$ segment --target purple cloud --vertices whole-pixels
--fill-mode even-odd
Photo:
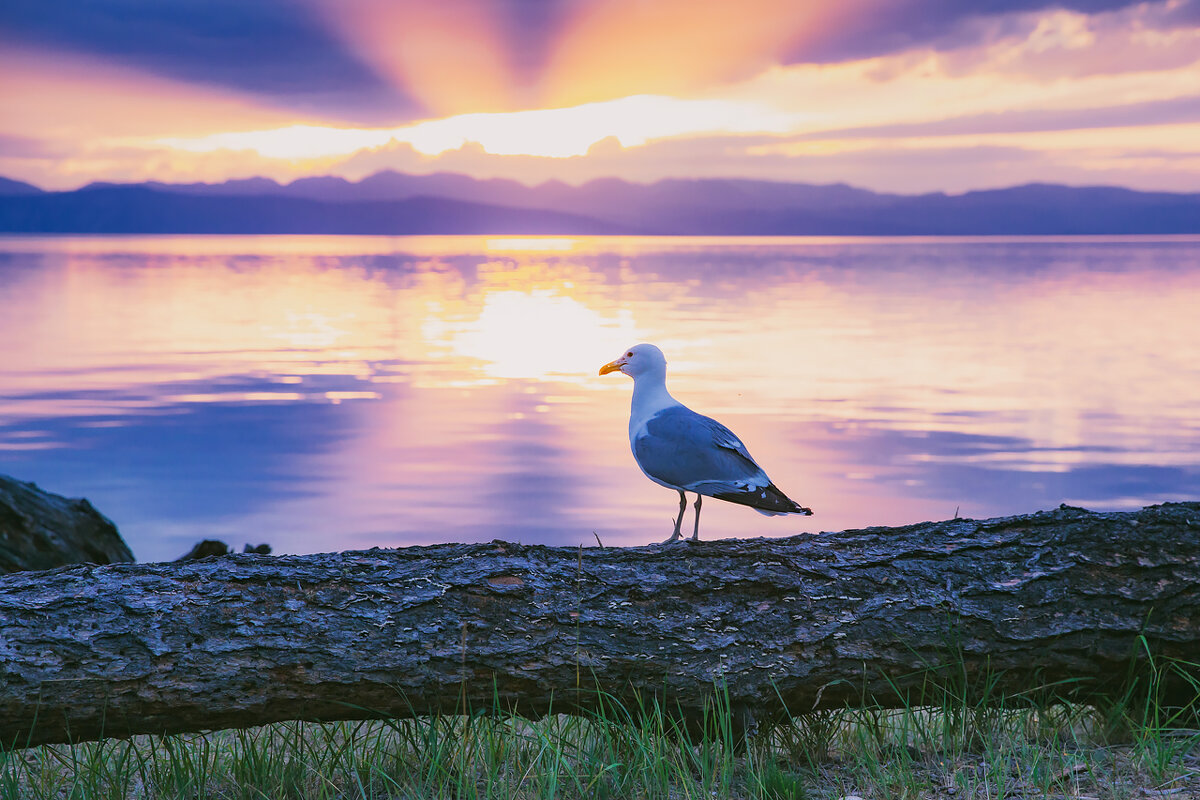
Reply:
[[[384,114],[384,122],[415,113],[414,102],[380,77],[328,33],[306,4],[290,0],[169,0],[103,0],[81,3],[70,0],[7,0],[0,8],[0,39],[100,57],[182,81],[226,87],[266,96],[281,104],[299,108],[318,108],[365,122]]]
[[[899,0],[879,4],[822,40],[791,53],[788,62],[829,63],[891,54],[918,47],[945,50],[971,46],[1002,36],[1029,33],[1021,27],[1029,24],[1020,16],[1028,12],[1062,10],[1092,15],[1145,5],[1131,0],[981,0],[965,3],[960,0]],[[1187,0],[1173,8],[1166,3],[1151,4],[1145,22],[1159,28],[1192,27],[1200,23],[1200,0]]]

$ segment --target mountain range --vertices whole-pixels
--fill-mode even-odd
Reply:
[[[1036,184],[950,195],[943,193],[911,195],[878,193],[841,184],[820,185],[739,179],[666,179],[648,185],[604,178],[578,186],[553,181],[530,187],[512,180],[486,180],[448,173],[413,175],[384,170],[354,183],[335,176],[303,178],[284,185],[264,177],[208,183],[90,184],[74,191],[46,192],[30,184],[0,177],[0,232],[15,233],[498,234],[829,235],[1200,234],[1200,194],[1144,192],[1114,187],[1076,187]]]

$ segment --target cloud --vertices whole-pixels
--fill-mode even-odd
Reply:
[[[836,139],[840,140],[951,136],[996,133],[1022,133],[1119,127],[1165,125],[1200,121],[1200,95],[1102,107],[1057,109],[1039,108],[971,114],[918,122],[887,124],[817,131],[794,137],[793,141]]]
[[[0,7],[0,38],[26,47],[102,59],[165,78],[245,92],[274,104],[352,122],[388,123],[468,111],[499,110],[537,105],[523,88],[535,84],[560,23],[571,3],[530,0],[442,0],[433,3],[410,0],[179,0],[145,3],[128,0],[9,0]]]
[[[1175,69],[1196,63],[1200,58],[1200,26],[1181,24],[1175,14],[1182,6],[1173,2],[1144,4],[1111,12],[1089,15],[1063,10],[1023,15],[1010,20],[1016,30],[1004,35],[993,36],[985,45],[944,50],[942,61],[949,72],[988,71],[1029,77],[1047,82],[1068,77],[1073,78]]]
[[[833,63],[889,55],[916,49],[943,51],[984,46],[998,38],[1025,37],[1035,29],[1038,19],[1048,13],[1063,12],[1091,16],[1126,10],[1132,15],[1145,17],[1157,28],[1191,27],[1200,19],[1200,2],[1193,0],[1148,3],[1135,0],[982,0],[966,3],[955,0],[892,0],[874,4],[864,13],[858,13],[815,42],[807,42],[786,54],[784,63]]]
[[[82,3],[65,0],[6,0],[0,13],[0,39],[20,43],[24,47],[90,56],[177,81],[218,87],[270,98],[273,103],[304,109],[322,108],[327,113],[362,118],[376,116],[382,107],[392,119],[409,117],[417,110],[412,101],[366,66],[353,51],[327,32],[319,18],[302,5],[286,0],[173,0],[169,2],[134,3],[127,0],[98,0]]]
[[[40,138],[28,136],[6,134],[0,133],[0,158],[49,158],[60,157],[68,153],[57,149],[48,142]]]
[[[721,83],[744,80],[773,65],[842,63],[918,50],[948,51],[982,47],[997,39],[1024,38],[1034,32],[1043,16],[1058,12],[1086,17],[1124,10],[1128,18],[1155,30],[1190,25],[1186,9],[1200,4],[1200,0],[1173,0],[1153,4],[1128,0],[994,0],[964,4],[958,0],[849,0],[838,3],[799,3],[788,0],[749,0],[740,4],[720,0],[595,0],[574,3],[546,33],[551,47],[537,88],[544,105],[568,105],[636,93],[689,93]]]
[[[163,78],[85,57],[69,57],[6,45],[0,48],[0,74],[21,79],[0,81],[0,105],[6,112],[0,119],[0,173],[19,175],[45,188],[71,188],[87,180],[153,177],[154,171],[182,161],[166,149],[149,149],[136,143],[148,137],[174,135],[205,135],[228,129],[250,129],[283,126],[293,119],[292,113],[261,106],[241,94],[208,86],[199,86]]]
[[[8,0],[0,11],[0,38],[27,46],[98,57],[171,79],[246,92],[282,106],[353,122],[392,123],[468,112],[563,106],[636,94],[696,92],[720,82],[743,80],[775,64],[835,63],[920,49],[959,50],[1034,32],[1040,17],[1054,10],[1087,18],[1118,15],[1149,32],[1194,27],[1200,18],[1200,0],[1138,3],[1127,0],[886,0],[846,0],[841,3],[798,3],[791,0],[653,0],[255,0],[173,0],[167,3],[136,3],[129,0]]]

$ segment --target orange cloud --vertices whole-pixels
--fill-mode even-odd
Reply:
[[[235,128],[275,127],[294,121],[295,114],[263,106],[261,102],[233,91],[175,81],[87,57],[27,49],[0,40],[0,73],[6,77],[0,84],[0,106],[6,110],[0,118],[0,134],[79,142],[159,135],[205,135]]]
[[[543,104],[554,107],[643,93],[666,94],[696,92],[722,82],[749,77],[820,37],[843,19],[869,5],[863,0],[835,3],[794,0],[748,0],[734,3],[727,0],[666,0],[650,3],[639,0],[597,0],[583,5],[557,40],[542,85]]]

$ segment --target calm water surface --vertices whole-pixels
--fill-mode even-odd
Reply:
[[[494,539],[563,544],[639,544],[666,538],[677,495],[644,479],[629,453],[626,429],[631,382],[622,375],[597,376],[597,368],[637,341],[658,342],[669,359],[669,385],[678,399],[734,428],[780,487],[817,513],[813,518],[769,518],[715,500],[704,507],[704,537],[770,535],[1033,511],[1066,503],[1107,510],[1200,497],[1200,238],[987,240],[256,237],[8,238],[0,240],[0,471],[70,496],[85,496],[115,521],[141,560],[174,558],[202,537],[273,545],[278,553]]]

